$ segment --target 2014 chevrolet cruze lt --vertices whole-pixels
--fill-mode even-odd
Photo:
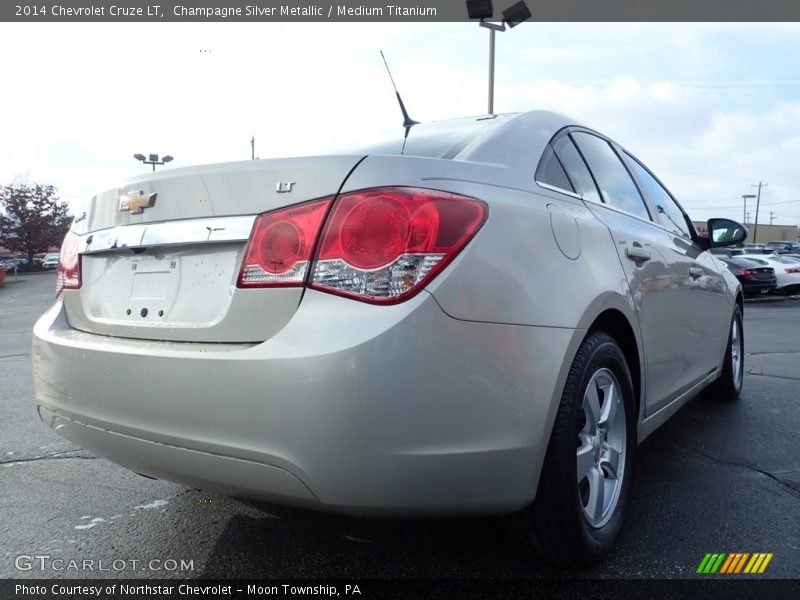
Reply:
[[[702,388],[732,399],[740,394],[743,372],[742,288],[709,248],[741,242],[746,230],[734,221],[711,219],[707,237],[699,237],[680,205],[648,169],[620,145],[555,113],[532,112],[422,124],[340,155],[249,162],[160,171],[97,195],[74,223],[61,251],[56,302],[35,324],[33,346],[36,403],[42,419],[65,438],[139,473],[240,496],[356,514],[509,514],[523,536],[557,563],[589,564],[606,555],[618,533],[629,494],[636,446]]]

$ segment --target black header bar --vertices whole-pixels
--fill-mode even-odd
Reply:
[[[0,21],[9,22],[311,22],[450,22],[469,21],[464,0],[204,0],[151,0],[3,0],[0,4]],[[753,22],[800,21],[800,3],[796,0],[615,0],[527,0],[526,4],[532,14],[531,21],[548,22]],[[502,20],[502,12],[514,4],[515,0],[494,0],[494,20]]]

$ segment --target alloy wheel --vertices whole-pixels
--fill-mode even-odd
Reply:
[[[740,321],[735,317],[732,322],[732,327],[730,339],[731,346],[730,350],[731,358],[731,365],[734,382],[734,385],[737,390],[741,389],[743,375],[742,360],[742,352],[743,348]]]
[[[619,382],[612,371],[603,367],[593,374],[584,393],[580,418],[576,458],[578,492],[584,516],[591,527],[600,528],[606,524],[614,513],[622,487],[627,446],[625,404]]]

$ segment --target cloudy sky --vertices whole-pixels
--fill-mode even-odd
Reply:
[[[0,120],[0,185],[18,178],[57,185],[62,197],[72,201],[103,189],[146,168],[131,157],[135,152],[173,154],[175,167],[249,158],[252,134],[260,158],[308,154],[399,125],[400,115],[378,51],[383,48],[410,113],[420,122],[486,112],[488,31],[472,23],[430,24],[242,24],[235,23],[79,24],[0,23]],[[751,184],[764,180],[760,222],[800,223],[800,24],[559,24],[527,23],[497,36],[496,112],[545,108],[563,112],[618,140],[653,169],[697,220],[719,215],[742,219],[742,194],[755,193]]]

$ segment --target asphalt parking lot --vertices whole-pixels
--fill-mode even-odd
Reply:
[[[258,505],[142,478],[69,444],[40,422],[33,401],[30,356],[30,330],[35,320],[53,300],[53,273],[27,276],[0,289],[0,472],[0,578],[98,577],[401,578],[506,578],[551,577],[559,574],[529,562],[511,545],[498,519],[416,520],[360,520]],[[748,304],[745,311],[746,375],[742,400],[733,404],[697,397],[640,447],[630,509],[617,552],[600,567],[579,575],[603,578],[658,578],[691,577],[706,552],[774,552],[765,577],[800,578],[800,380],[800,300],[789,300]],[[93,568],[76,570],[55,569],[50,559],[92,560]],[[109,570],[97,570],[101,560]],[[50,556],[34,560],[19,557]]]

